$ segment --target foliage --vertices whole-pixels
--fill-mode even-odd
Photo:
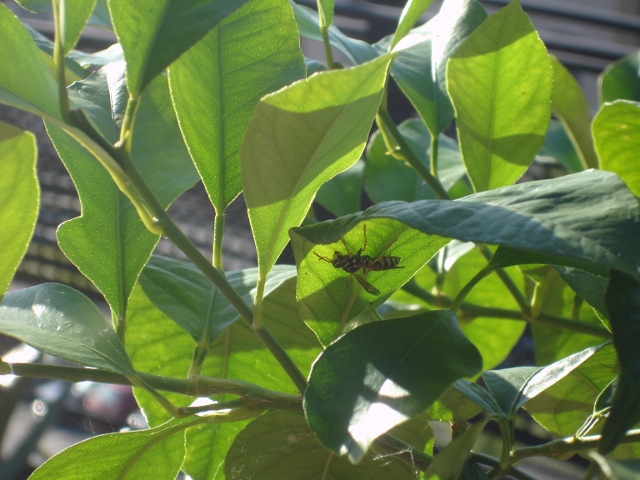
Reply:
[[[58,227],[59,247],[103,295],[111,311],[112,328],[89,298],[69,286],[46,284],[5,294],[0,309],[0,331],[78,367],[2,363],[2,373],[79,381],[87,379],[131,385],[151,428],[99,436],[71,447],[43,464],[31,478],[174,478],[180,469],[195,479],[288,478],[525,478],[516,462],[531,456],[566,458],[578,453],[592,462],[588,475],[631,479],[640,454],[640,354],[636,346],[640,324],[640,225],[638,145],[640,123],[637,54],[617,63],[603,75],[600,110],[592,121],[580,85],[547,50],[517,0],[489,17],[477,0],[446,0],[431,22],[412,28],[431,1],[408,0],[395,33],[372,46],[346,36],[332,24],[334,1],[318,0],[319,13],[284,0],[221,0],[137,2],[118,0],[77,2],[22,0],[24,8],[53,14],[56,32],[53,44],[34,34],[0,4],[0,102],[39,115],[79,193],[83,214]],[[0,286],[3,295],[26,250],[39,207],[33,136],[0,122],[1,245]],[[200,180],[215,210],[212,263],[207,260],[168,216],[165,208]],[[222,259],[225,209],[243,192],[258,256],[258,268],[225,272]],[[73,49],[86,21],[114,30],[120,45],[89,55]],[[516,446],[515,419],[523,408],[556,439],[538,446]],[[532,327],[538,365],[498,369],[528,325]],[[525,183],[516,183],[541,151],[567,168],[566,176]],[[387,111],[387,87],[392,77],[420,116],[397,126]],[[478,437],[490,422],[500,427],[502,447],[498,458],[472,450]],[[430,421],[452,422],[453,441],[434,455]],[[323,42],[326,67],[302,57],[300,37]],[[161,234],[174,243],[190,261],[151,256]],[[297,266],[274,265],[288,242],[292,244]],[[338,218],[315,222],[314,199]],[[353,65],[343,66],[333,60],[332,47],[341,50]],[[376,204],[359,212],[362,188]]]

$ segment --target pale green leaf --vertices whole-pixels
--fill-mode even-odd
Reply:
[[[217,212],[221,214],[242,189],[240,171],[240,148],[245,131],[260,98],[266,94],[305,76],[305,68],[290,4],[279,0],[255,0],[246,4],[225,19],[199,42],[171,65],[169,77],[173,102],[184,138],[210,198]]]
[[[0,68],[3,72],[0,76],[0,102],[22,109],[43,117],[61,120],[58,91],[56,82],[51,73],[44,58],[24,26],[5,5],[0,5],[0,30],[2,34],[2,42],[0,42]]]
[[[600,77],[600,100],[601,104],[621,99],[635,101],[640,101],[640,51],[637,51],[612,64],[604,71]]]
[[[0,121],[0,206],[0,226],[0,244],[2,251],[2,261],[0,261],[0,300],[5,292],[25,253],[34,230],[38,212],[40,191],[36,175],[37,147],[34,135]]]
[[[398,26],[395,32],[392,40],[390,44],[390,49],[393,49],[409,32],[413,27],[420,17],[427,9],[429,7],[433,0],[408,0],[405,5],[400,16]]]
[[[173,420],[155,428],[141,431],[113,433],[94,437],[74,445],[48,460],[30,476],[30,480],[47,480],[54,478],[61,480],[131,480],[147,478],[158,480],[174,480],[181,466],[184,455],[184,432],[189,426],[207,421],[198,417],[186,417],[187,418]]]
[[[517,2],[512,2],[489,18],[469,36],[450,58],[447,67],[447,88],[456,112],[456,122],[461,151],[470,178],[476,191],[488,190],[514,183],[522,176],[543,144],[551,113],[552,71],[546,49],[529,19]]]
[[[590,127],[590,113],[586,98],[580,86],[571,74],[555,57],[550,57],[553,68],[553,91],[552,102],[554,114],[559,118],[568,134],[580,158],[583,169],[590,168],[598,168],[598,159],[595,152]]]
[[[302,222],[317,191],[323,183],[355,163],[361,154],[381,99],[391,56],[386,56],[354,68],[319,73],[265,97],[261,100],[247,130],[241,151],[241,162],[244,193],[257,250],[259,269],[263,277],[271,268],[288,241],[288,230]]]
[[[603,105],[594,119],[592,127],[594,139],[602,169],[612,171],[618,174],[635,195],[640,195],[640,103],[622,100]]]

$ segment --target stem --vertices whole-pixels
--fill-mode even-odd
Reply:
[[[514,463],[528,457],[542,456],[561,459],[567,456],[572,455],[580,451],[596,448],[601,439],[601,435],[592,435],[580,438],[573,436],[554,440],[541,445],[530,447],[526,447],[514,450],[511,454],[511,462]],[[620,444],[632,443],[640,441],[640,429],[628,430],[625,437],[621,440]]]
[[[531,309],[527,300],[519,289],[504,270],[500,268],[494,270],[503,283],[509,291],[518,304],[524,314],[531,316]],[[481,254],[482,254],[489,263],[491,260],[492,256],[491,252],[485,244],[477,244]]]
[[[459,307],[459,315],[466,318],[473,319],[480,317],[493,318],[509,320],[521,320],[533,323],[542,324],[591,335],[611,341],[611,334],[606,328],[542,312],[538,317],[534,318],[518,310],[512,310],[490,307],[486,307],[466,302],[462,302]],[[414,282],[409,282],[401,288],[407,292],[426,302],[439,308],[449,309],[453,303],[453,299],[444,294],[434,295],[421,288]]]
[[[59,105],[62,118],[66,123],[71,123],[70,108],[68,94],[66,87],[66,80],[64,59],[65,41],[65,25],[66,7],[65,0],[54,0],[52,3],[55,32],[53,57],[58,89]]]
[[[439,142],[439,137],[436,135],[431,135],[430,158],[430,167],[432,176],[438,178],[438,164]]]
[[[137,372],[137,376],[150,387],[157,390],[171,392],[194,397],[207,397],[217,395],[236,395],[245,399],[246,403],[261,408],[267,408],[302,412],[301,397],[273,391],[248,382],[216,378],[199,375],[191,378],[173,378]],[[124,375],[96,369],[25,363],[8,364],[11,368],[11,373],[20,377],[57,379],[73,382],[89,381],[133,386],[135,382]]]
[[[222,244],[225,221],[225,213],[219,214],[216,212],[214,219],[213,237],[212,258],[212,262],[213,266],[221,270],[223,269]]]
[[[428,168],[426,168],[410,147],[396,126],[387,110],[380,106],[376,120],[381,131],[385,131],[387,135],[391,136],[395,145],[388,145],[394,157],[402,159],[417,171],[417,172],[441,199],[451,200],[448,194],[444,189],[438,179],[432,175]]]
[[[468,282],[464,285],[455,298],[450,306],[450,310],[456,313],[462,304],[464,299],[473,288],[484,278],[492,272],[484,268],[483,268]]]

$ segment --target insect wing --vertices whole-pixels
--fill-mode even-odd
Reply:
[[[360,275],[356,273],[352,273],[352,274],[364,289],[369,293],[373,295],[380,295],[381,292],[378,289],[368,282]]]

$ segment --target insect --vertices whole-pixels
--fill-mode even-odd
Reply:
[[[380,271],[398,268],[404,268],[398,265],[401,259],[399,256],[384,255],[384,253],[374,258],[368,255],[362,253],[367,247],[366,223],[363,227],[364,237],[364,246],[355,253],[352,252],[345,241],[341,240],[346,250],[344,254],[338,251],[334,251],[334,255],[331,259],[313,252],[318,258],[332,264],[336,268],[340,268],[354,277],[367,292],[373,295],[378,295],[382,292],[365,280],[363,276],[357,272],[362,269],[362,274],[365,275],[371,271]]]

